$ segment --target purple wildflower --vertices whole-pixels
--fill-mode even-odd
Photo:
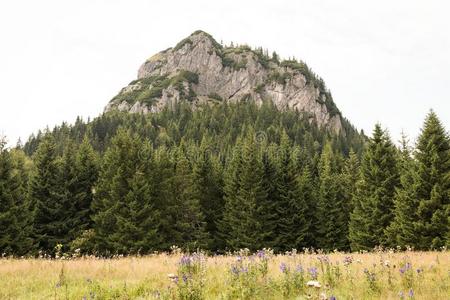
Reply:
[[[260,250],[258,251],[257,252],[257,257],[261,259],[265,259],[265,252],[264,250]]]
[[[334,296],[332,296],[328,299],[331,300],[336,300],[336,297]]]
[[[413,289],[410,289],[408,293],[409,297],[412,298],[414,297],[414,293]]]
[[[180,265],[185,266],[189,266],[191,263],[191,257],[185,255],[181,258],[180,263]]]
[[[346,256],[343,261],[344,265],[346,266],[350,265],[353,261],[353,257],[351,256]]]
[[[288,267],[284,262],[280,264],[280,269],[282,273],[287,273],[288,271]]]
[[[304,271],[302,266],[301,265],[297,265],[296,270],[297,273],[303,273],[303,271]]]
[[[312,268],[308,268],[308,272],[313,280],[316,280],[318,275],[318,272],[316,267],[310,267]]]
[[[184,274],[183,273],[182,279],[185,284],[188,280],[188,277]]]
[[[232,265],[231,270],[231,271],[234,275],[238,275],[239,273],[239,269],[234,265]]]

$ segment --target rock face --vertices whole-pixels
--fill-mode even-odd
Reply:
[[[260,49],[252,50],[249,46],[224,47],[216,42],[208,33],[197,31],[176,45],[151,57],[139,68],[138,78],[122,89],[118,95],[112,99],[106,107],[105,111],[116,109],[133,113],[147,113],[160,111],[164,107],[180,101],[189,101],[193,106],[204,103],[247,101],[254,101],[258,103],[268,100],[273,101],[279,109],[294,109],[304,112],[306,116],[317,122],[320,127],[325,127],[337,133],[343,133],[341,114],[333,102],[330,92],[326,89],[323,80],[312,73],[305,63],[292,60],[279,61],[276,54],[269,56]]]

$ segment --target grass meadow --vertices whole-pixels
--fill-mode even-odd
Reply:
[[[282,255],[274,255],[269,251],[264,250],[253,254],[243,251],[239,253],[219,256],[209,256],[198,253],[186,255],[178,251],[172,254],[158,254],[146,256],[122,257],[103,259],[92,257],[81,257],[58,259],[26,259],[0,258],[0,299],[201,299],[450,299],[450,252],[405,252],[383,251],[368,253],[334,253],[330,254],[306,253],[289,253]]]

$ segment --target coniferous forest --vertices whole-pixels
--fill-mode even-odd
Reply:
[[[411,247],[418,250],[436,249],[450,245],[450,141],[447,131],[432,110],[424,121],[420,135],[413,146],[405,136],[398,144],[380,124],[368,136],[352,127],[348,121],[343,121],[344,132],[337,134],[318,127],[304,113],[288,110],[280,111],[270,102],[260,106],[244,102],[200,107],[193,111],[188,104],[179,104],[174,108],[147,115],[110,112],[88,121],[78,118],[72,126],[66,123],[34,134],[23,144],[8,149],[4,138],[0,144],[0,254],[17,256],[46,254],[53,255],[60,251],[109,256],[117,254],[142,254],[169,250],[174,244],[188,251],[201,249],[215,253],[246,248],[252,251],[270,247],[278,252],[307,248],[350,251],[370,250],[376,247]]]

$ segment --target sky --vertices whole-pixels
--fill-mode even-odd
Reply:
[[[398,140],[403,130],[414,143],[426,115],[431,108],[437,113],[446,128],[450,127],[450,2],[431,0],[424,1],[400,0],[363,1],[359,0],[274,1],[196,1],[132,1],[97,0],[59,1],[0,1],[0,134],[6,135],[11,145],[20,137],[25,142],[30,134],[65,121],[73,123],[78,116],[94,118],[100,114],[107,103],[123,87],[136,77],[139,66],[150,56],[171,46],[198,29],[208,32],[219,42],[261,46],[277,53],[284,58],[293,57],[305,61],[325,82],[342,114],[358,128],[369,134],[377,122],[389,130],[394,140]]]

